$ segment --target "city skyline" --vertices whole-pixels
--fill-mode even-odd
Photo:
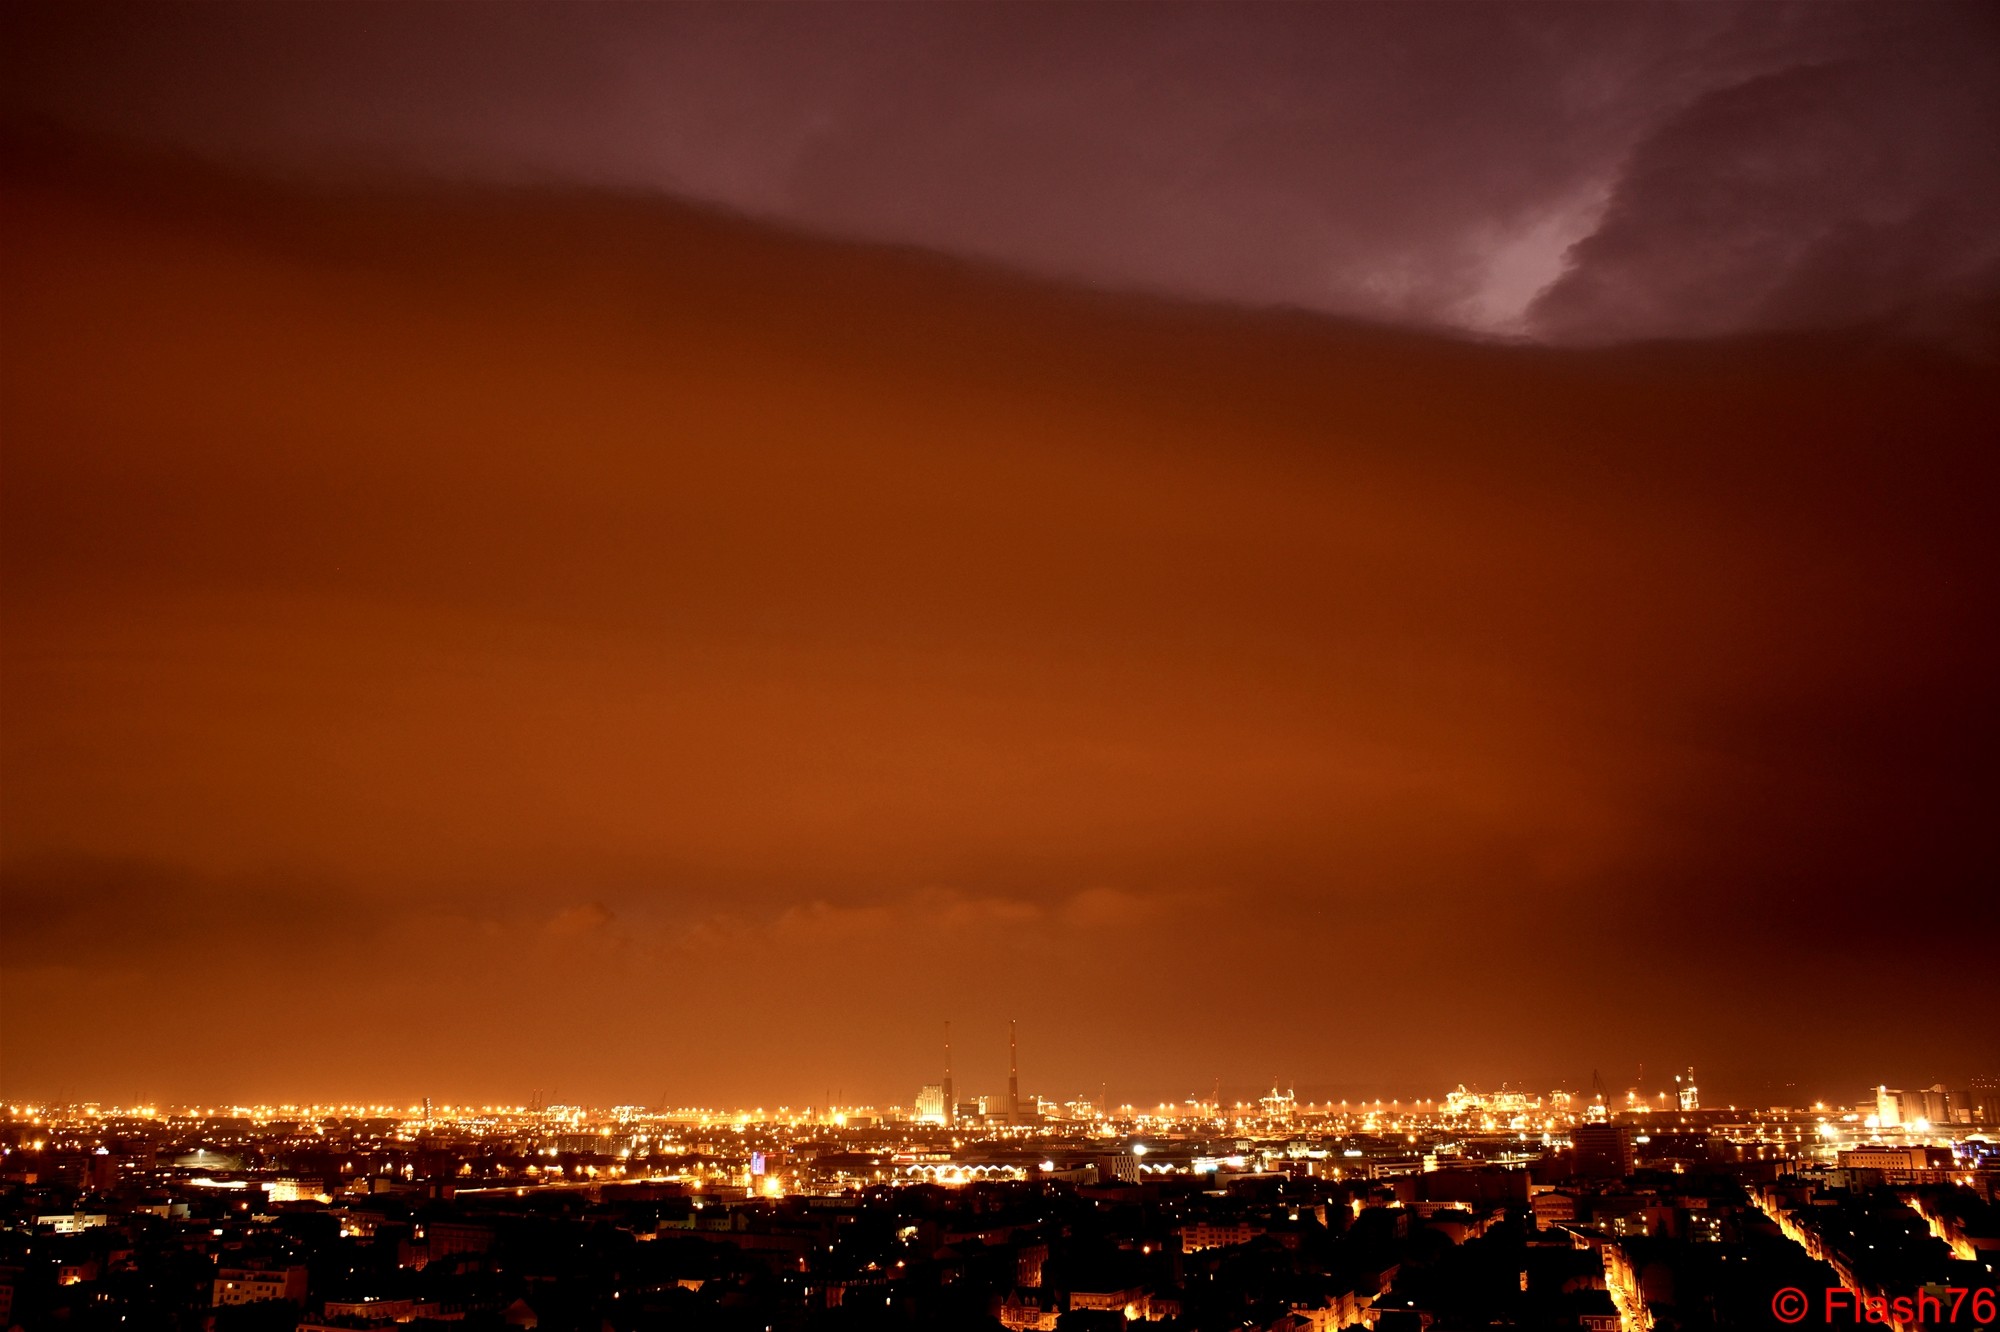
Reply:
[[[1418,1107],[1314,1107],[1275,1091],[1244,1107],[1104,1116],[1086,1105],[1017,1117],[1014,1107],[945,1123],[934,1083],[918,1113],[825,1108],[815,1113],[729,1115],[640,1107],[384,1105],[167,1108],[0,1106],[0,1314],[27,1328],[51,1322],[305,1332],[382,1332],[401,1327],[650,1331],[665,1327],[912,1327],[1047,1332],[1128,1328],[1414,1332],[1449,1325],[1631,1332],[1686,1326],[1732,1330],[1876,1307],[1899,1329],[1926,1326],[1918,1310],[1970,1309],[1972,1327],[1991,1325],[1999,1271],[2000,1079],[1984,1079],[1972,1094],[1876,1092],[1874,1115],[1841,1105],[1752,1110],[1707,1105],[1685,1069],[1676,1107],[1650,1110],[1465,1091]]]
[[[6,336],[0,359],[0,1100],[506,1099],[555,1088],[581,1104],[899,1102],[940,1078],[940,1024],[960,1033],[954,1090],[1006,1093],[1008,1023],[1019,1021],[1022,1092],[1180,1101],[1221,1084],[1400,1099],[1504,1082],[1545,1090],[1694,1067],[1716,1096],[1763,1106],[1989,1077],[2000,1060],[1994,687],[2000,675],[2000,271],[1991,6],[393,6],[9,5],[0,62]]]

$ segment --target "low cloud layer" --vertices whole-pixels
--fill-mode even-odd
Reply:
[[[1979,1050],[1950,1022],[1903,1029],[1901,1003],[1800,1028],[1800,999],[1904,967],[1969,1017],[1993,1008],[1996,602],[1992,377],[1966,358],[1878,333],[1552,351],[1065,293],[930,259],[803,239],[674,207],[568,191],[300,192],[46,137],[6,144],[7,483],[0,495],[5,1082],[10,1095],[526,1097],[537,1087],[601,1101],[904,1100],[936,1071],[938,1023],[952,1018],[994,1074],[1007,1019],[1021,1021],[1035,1090],[1171,1096],[1292,1076],[1429,1096],[1459,1081],[1582,1082],[1591,1068],[1695,1064],[1718,1090],[1819,1076],[1829,1097],[1880,1078],[1968,1076]],[[253,1038],[269,1063],[216,1054]]]

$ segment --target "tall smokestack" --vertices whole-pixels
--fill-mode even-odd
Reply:
[[[956,1112],[956,1104],[954,1083],[952,1073],[951,1044],[951,1023],[945,1021],[945,1062],[942,1089],[944,1103],[944,1117],[947,1124],[955,1124]]]
[[[1008,1089],[1007,1121],[1010,1126],[1019,1124],[1018,1048],[1017,1050],[1016,1021],[1010,1019],[1010,1071]]]

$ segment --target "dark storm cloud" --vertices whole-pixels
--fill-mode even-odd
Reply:
[[[1942,5],[1348,5],[1069,6],[12,6],[6,70],[13,104],[126,135],[161,138],[298,172],[336,167],[607,184],[704,200],[821,231],[928,246],[1066,278],[1210,299],[1583,341],[1854,321],[1956,306],[1994,292],[1990,71],[2000,60],[1991,7]]]
[[[1808,327],[1899,319],[1921,327],[2000,293],[2000,175],[1992,137],[2000,122],[2000,84],[1962,68],[1963,52],[1904,46],[1873,58],[1790,68],[1704,95],[1644,138],[1626,162],[1600,226],[1572,248],[1568,270],[1531,308],[1532,326],[1551,337],[1604,340],[1665,334],[1705,336],[1749,328]],[[1974,42],[1983,59],[2000,57],[2000,47]]]

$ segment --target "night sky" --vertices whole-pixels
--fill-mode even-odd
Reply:
[[[1716,1096],[1772,1104],[2000,1072],[2000,155],[2000,12],[1989,6],[458,6],[9,6],[0,51],[6,185],[0,570],[0,1093],[119,1100],[366,1098],[762,1105],[911,1100],[952,1020],[964,1092],[1003,1088],[1006,1020],[1020,1020],[1024,1091],[1141,1102],[1288,1083],[1313,1096],[1440,1095],[1456,1083],[1619,1088],[1693,1064]]]

